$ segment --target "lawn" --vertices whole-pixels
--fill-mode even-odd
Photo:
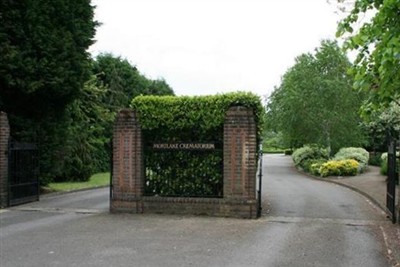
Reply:
[[[280,148],[268,147],[263,147],[263,153],[268,154],[266,153],[271,154],[281,154],[285,153],[285,149]]]
[[[106,172],[108,173],[97,173],[90,177],[89,181],[85,182],[71,182],[51,183],[49,184],[46,189],[50,191],[69,191],[74,190],[91,188],[95,187],[106,186],[110,184],[110,173]]]

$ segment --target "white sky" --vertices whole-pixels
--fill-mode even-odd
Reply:
[[[280,84],[281,77],[289,67],[293,66],[295,57],[303,53],[312,52],[320,43],[321,39],[334,38],[339,17],[335,12],[335,7],[330,5],[324,0],[172,0],[93,0],[92,4],[96,5],[96,19],[103,24],[97,29],[96,42],[89,50],[95,56],[102,52],[109,52],[128,60],[132,65],[136,65],[140,72],[150,78],[164,78],[177,95],[199,95],[220,93],[234,91],[250,91],[261,96],[269,95],[275,86]]]

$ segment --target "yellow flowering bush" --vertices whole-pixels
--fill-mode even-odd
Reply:
[[[320,169],[323,164],[327,162],[325,161],[321,161],[313,163],[310,166],[309,171],[312,175],[316,175],[319,176],[320,174]]]
[[[353,159],[348,159],[346,160],[331,160],[327,162],[322,164],[319,169],[319,173],[322,177],[331,176],[352,176],[357,175],[360,166],[359,162]]]

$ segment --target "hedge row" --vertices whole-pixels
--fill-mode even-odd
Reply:
[[[171,96],[138,96],[132,100],[131,107],[138,112],[142,129],[147,132],[146,138],[153,140],[188,141],[211,141],[222,142],[223,132],[223,127],[226,111],[232,106],[242,106],[252,108],[254,112],[257,128],[257,138],[258,144],[260,143],[263,129],[264,110],[259,96],[251,93],[241,92],[232,93],[207,96],[196,96],[192,97],[186,96],[179,97]]]

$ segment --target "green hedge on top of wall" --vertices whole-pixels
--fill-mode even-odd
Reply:
[[[132,100],[131,107],[137,112],[142,129],[145,133],[146,140],[168,142],[205,142],[210,141],[223,143],[223,127],[226,111],[232,106],[243,106],[252,108],[254,112],[257,129],[257,142],[260,143],[262,134],[264,113],[265,111],[259,96],[246,92],[237,92],[233,93],[221,94],[207,96],[183,96],[179,97],[175,96],[138,96]]]
[[[223,130],[226,111],[232,106],[243,106],[253,108],[257,129],[257,140],[259,144],[261,140],[262,121],[264,111],[259,97],[250,93],[239,92],[220,95],[208,96],[183,97],[167,96],[140,96],[133,99],[131,107],[137,112],[145,142],[145,154],[146,172],[145,195],[196,197],[223,197],[223,153],[222,149],[223,139]],[[159,151],[151,149],[151,143],[215,143],[218,148],[212,151]]]
[[[253,109],[257,128],[257,142],[261,141],[262,120],[264,116],[264,110],[259,97],[253,94],[240,92],[220,95],[208,96],[183,97],[169,96],[139,96],[133,99],[131,106],[136,112],[141,126],[145,142],[145,160],[146,170],[145,195],[197,197],[223,197],[223,153],[222,149],[224,130],[225,115],[230,106],[245,106]],[[159,151],[151,149],[151,145],[155,143],[214,143],[217,149],[210,151]]]

